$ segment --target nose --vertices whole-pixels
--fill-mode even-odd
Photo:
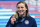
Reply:
[[[19,10],[22,10],[22,8],[19,8]]]

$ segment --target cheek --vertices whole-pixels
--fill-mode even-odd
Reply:
[[[22,9],[25,11],[28,9],[24,8]]]
[[[27,11],[22,11],[25,12]]]

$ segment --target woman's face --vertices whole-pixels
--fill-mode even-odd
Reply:
[[[26,10],[25,4],[21,3],[17,5],[17,10],[20,16],[21,15],[25,13],[27,9]]]

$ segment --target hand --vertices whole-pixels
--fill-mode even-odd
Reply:
[[[13,25],[15,20],[16,22],[16,17],[12,16],[11,21],[11,22]]]

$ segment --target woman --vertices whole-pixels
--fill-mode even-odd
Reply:
[[[9,20],[6,26],[7,27],[37,27],[37,25],[35,19],[30,16],[29,16],[28,12],[28,8],[27,4],[23,1],[19,1],[21,2],[18,2],[16,6],[17,8],[16,14],[17,13],[18,14],[18,18],[17,19],[12,16]]]

